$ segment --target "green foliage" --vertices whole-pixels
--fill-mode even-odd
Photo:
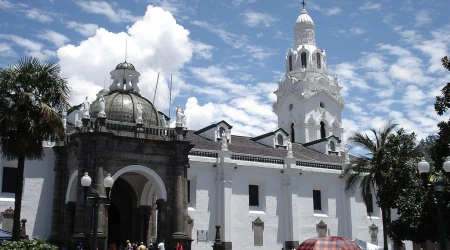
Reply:
[[[60,65],[50,62],[41,63],[38,59],[31,57],[24,57],[15,65],[0,70],[0,123],[1,151],[4,157],[10,160],[17,159],[19,155],[24,155],[26,159],[41,159],[43,154],[42,141],[62,135],[64,131],[59,113],[68,106],[68,95],[69,91],[66,80],[59,76],[60,70]]]
[[[394,132],[396,124],[388,123],[380,130],[371,129],[372,133],[372,138],[365,134],[355,133],[347,140],[352,144],[362,147],[368,154],[361,156],[355,161],[345,170],[344,174],[347,178],[345,187],[347,191],[360,188],[363,199],[368,198],[367,194],[374,193],[378,204],[382,210],[384,247],[387,249],[387,235],[391,230],[390,220],[391,214],[391,209],[400,207],[401,203],[397,198],[401,197],[407,193],[405,186],[408,186],[410,179],[404,177],[417,172],[413,167],[415,160],[420,155],[420,151],[416,147],[416,137],[414,133],[410,134],[405,132],[402,128]],[[398,243],[398,237],[393,239]]]
[[[399,193],[397,198],[394,199],[394,207],[397,208],[398,218],[391,223],[389,233],[391,238],[397,242],[401,240],[410,240],[417,243],[423,243],[428,240],[433,241],[438,241],[439,234],[436,199],[439,194],[424,186],[417,170],[418,159],[412,164],[399,172],[395,173],[394,178],[402,179],[403,191]],[[448,121],[443,121],[438,124],[439,132],[435,138],[429,136],[426,140],[422,140],[418,147],[422,152],[422,156],[431,157],[431,165],[435,167],[431,169],[430,176],[434,176],[436,173],[441,171],[446,156],[450,155],[450,149],[449,145],[450,139],[450,120]],[[450,82],[441,90],[442,96],[436,97],[435,108],[438,115],[443,115],[450,106]],[[448,191],[442,193],[443,204],[445,204],[444,213],[447,236],[450,240],[450,223],[448,223],[450,212],[450,195]],[[450,62],[448,57],[442,59],[443,66],[450,71]],[[449,184],[448,178],[444,178],[444,181]]]
[[[14,212],[13,225],[13,239],[17,241],[20,237],[20,220],[25,160],[31,160],[42,159],[43,155],[42,141],[46,140],[53,139],[64,134],[64,129],[59,112],[65,109],[68,105],[68,95],[69,91],[66,80],[59,76],[60,70],[60,65],[50,62],[41,62],[37,59],[33,57],[24,57],[16,64],[0,70],[0,149],[2,156],[8,160],[18,159],[17,171],[18,169],[18,179],[14,181],[16,183]]]
[[[4,245],[0,249],[3,250],[56,250],[59,248],[57,247],[39,239],[29,239],[31,240],[10,241],[4,241]]]

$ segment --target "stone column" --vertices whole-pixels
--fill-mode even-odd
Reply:
[[[152,197],[151,214],[151,229],[150,238],[153,244],[157,242],[157,222],[156,203],[156,199],[157,201],[156,195],[154,192]]]
[[[64,146],[57,146],[53,148],[56,157],[54,171],[55,169],[54,188],[54,194],[53,199],[51,235],[49,241],[56,244],[60,243],[62,227],[61,226],[61,208],[64,204],[63,195],[63,179],[63,172],[62,170],[65,165],[66,167],[66,154]]]
[[[184,230],[183,229],[183,182],[182,171],[180,170],[176,170],[174,180],[175,184],[174,189],[174,200],[173,211],[174,209],[173,218],[173,231],[174,229],[173,235],[181,238],[183,235]]]
[[[294,235],[298,235],[297,229],[299,224],[298,225],[298,220],[297,215],[293,213],[295,212],[294,205],[295,203],[292,198],[293,194],[292,190],[293,188],[291,179],[293,174],[291,168],[296,164],[296,160],[292,157],[287,157],[289,158],[285,158],[285,167],[283,171],[282,178],[282,186],[284,190],[284,202],[285,214],[284,218],[285,230],[285,249],[291,249],[295,248],[299,245],[299,241],[294,238]]]
[[[144,206],[143,226],[144,227],[143,232],[143,241],[146,246],[148,246],[150,242],[149,231],[150,226],[151,222],[151,213],[152,207],[150,206]]]
[[[165,241],[165,213],[166,207],[165,209],[166,203],[164,199],[159,199],[157,200],[156,201],[158,213],[157,216],[157,243],[162,242],[160,241]]]
[[[217,165],[216,179],[217,189],[217,210],[216,214],[217,216],[217,220],[216,224],[220,226],[221,232],[223,236],[223,240],[222,242],[227,250],[232,250],[232,217],[231,208],[232,186],[232,179],[233,171],[235,164],[229,162],[231,155],[230,151],[226,150],[219,151],[219,161],[220,161]]]
[[[96,173],[95,180],[95,184],[94,189],[95,189],[100,192],[98,193],[102,196],[105,195],[105,189],[103,185],[103,169],[102,167],[98,167]],[[104,233],[103,228],[105,223],[104,222],[105,218],[104,214],[105,208],[103,204],[100,204],[98,212],[98,230],[97,228],[98,234],[102,234]]]

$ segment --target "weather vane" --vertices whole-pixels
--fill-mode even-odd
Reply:
[[[304,0],[302,0],[301,4],[303,5],[303,9],[305,9],[305,6],[306,4]]]

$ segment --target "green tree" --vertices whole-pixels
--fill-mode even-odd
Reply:
[[[423,243],[428,240],[434,242],[438,241],[439,234],[436,199],[436,194],[429,188],[424,187],[420,176],[417,170],[418,158],[413,164],[406,165],[404,169],[394,177],[404,180],[403,190],[394,201],[399,216],[396,220],[392,221],[389,233],[392,239],[396,241],[403,240],[410,240],[417,243]],[[430,176],[434,176],[437,171],[441,171],[445,157],[449,155],[450,129],[450,125],[449,121],[443,121],[438,124],[439,132],[437,136],[429,136],[418,145],[418,149],[422,151],[420,155],[426,157],[432,166]],[[436,97],[435,108],[436,112],[440,115],[444,114],[450,106],[450,83],[448,83],[442,90],[442,96]],[[448,223],[450,212],[450,193],[447,191],[442,193],[443,202],[447,205],[444,211],[444,216],[447,220],[446,226],[447,238],[450,238],[450,223]],[[443,66],[450,71],[450,63],[448,57],[442,59]],[[443,178],[448,183],[449,183],[449,178]]]
[[[430,148],[430,155],[434,162],[437,169],[440,169],[443,165],[444,160],[446,156],[450,156],[450,148],[449,144],[450,140],[450,120],[448,121],[441,121],[438,125],[439,130],[437,138],[433,147]],[[450,82],[441,89],[442,96],[437,96],[436,101],[434,105],[436,113],[441,116],[444,115],[450,106]],[[450,71],[450,59],[446,56],[442,59],[442,63],[445,68]]]
[[[41,62],[37,59],[33,57],[23,57],[16,64],[0,70],[0,149],[4,159],[11,160],[18,159],[18,179],[16,180],[13,231],[13,240],[19,240],[20,236],[20,219],[23,188],[25,160],[37,160],[43,158],[43,151],[42,142],[45,140],[53,139],[64,134],[64,129],[61,120],[60,112],[68,107],[68,95],[69,91],[66,80],[60,77],[60,66],[52,62]]]
[[[415,147],[415,135],[406,133],[402,128],[393,134],[394,130],[397,125],[389,122],[380,130],[371,129],[373,139],[366,134],[356,133],[352,134],[348,140],[350,145],[359,146],[367,153],[358,157],[355,161],[351,162],[349,167],[345,171],[346,180],[345,191],[353,191],[359,187],[364,201],[367,205],[369,194],[375,193],[376,201],[382,212],[384,249],[388,249],[387,237],[389,232],[389,227],[391,220],[391,209],[396,207],[394,198],[402,191],[405,180],[395,177],[401,175],[404,168],[417,154]]]

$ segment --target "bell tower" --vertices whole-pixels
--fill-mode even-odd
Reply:
[[[341,117],[341,113],[345,105],[345,101],[340,94],[341,86],[339,86],[338,79],[335,74],[330,81],[327,69],[327,54],[317,46],[315,38],[315,24],[304,7],[305,3],[302,1],[303,7],[298,17],[294,28],[295,34],[294,47],[289,49],[286,55],[286,73],[284,79],[278,79],[278,89],[274,92],[277,96],[277,100],[273,105],[273,109],[278,117],[278,125],[290,134],[291,141],[299,143],[308,143],[333,136],[341,140],[343,136],[343,130]]]

